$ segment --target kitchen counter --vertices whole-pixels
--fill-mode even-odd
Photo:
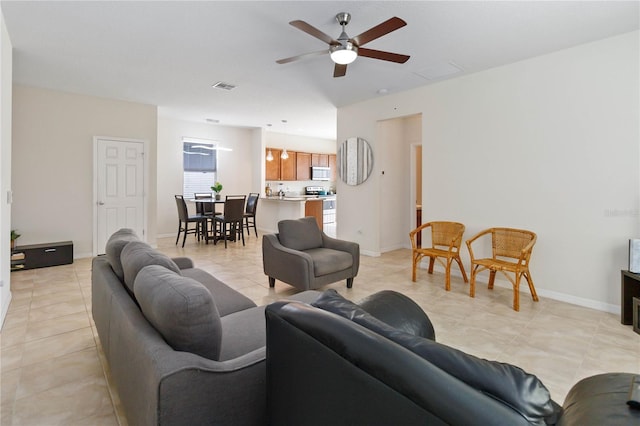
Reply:
[[[331,195],[298,195],[294,196],[292,195],[281,198],[277,195],[271,196],[264,196],[260,198],[266,200],[285,201],[300,201],[319,198],[320,199],[331,199],[335,200],[337,195],[333,194]]]
[[[276,196],[265,196],[260,198],[269,201],[285,201],[289,202],[296,201],[306,201],[308,197],[304,196],[287,196],[280,198],[282,197]]]
[[[264,196],[259,201],[256,217],[256,223],[258,228],[265,233],[278,233],[278,227],[277,225],[280,220],[289,219],[297,219],[305,216],[305,210],[307,198],[302,196],[294,197],[285,197],[281,198],[277,196],[268,197]]]

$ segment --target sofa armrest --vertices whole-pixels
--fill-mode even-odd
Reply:
[[[635,425],[640,424],[640,410],[633,409],[626,405],[631,384],[636,374],[632,373],[605,373],[588,377],[581,380],[572,387],[565,398],[563,406],[563,412],[557,424],[559,426],[579,426],[614,425]]]
[[[278,234],[267,234],[263,236],[262,248],[263,254],[263,267],[264,273],[268,276],[293,285],[303,282],[309,283],[314,277],[313,261],[310,255],[304,252],[288,248],[282,245],[278,239]]]
[[[434,328],[430,320],[421,307],[408,297],[398,292],[388,290],[384,290],[373,294],[357,302],[360,307],[368,313],[379,320],[397,329],[410,334],[426,338],[435,341],[435,333]]]
[[[327,236],[324,232],[322,233],[323,247],[326,248],[348,252],[352,255],[353,259],[353,276],[355,277],[359,269],[360,252],[359,251],[359,244],[351,241],[341,240]]]
[[[187,257],[175,257],[171,259],[176,263],[176,264],[180,270],[192,268],[194,268],[194,265],[193,260]]]

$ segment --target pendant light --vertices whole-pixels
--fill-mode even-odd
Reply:
[[[285,160],[289,158],[289,155],[286,149],[287,148],[283,148],[283,150],[281,154],[281,159]],[[286,128],[287,120],[281,120],[284,126],[284,130]],[[285,131],[286,134],[286,130]]]
[[[266,156],[266,160],[269,161],[273,161],[274,158],[272,152],[270,148]]]

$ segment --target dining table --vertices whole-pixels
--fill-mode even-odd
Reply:
[[[188,201],[196,204],[212,204],[213,206],[212,210],[215,212],[216,210],[216,205],[220,204],[224,206],[225,200],[221,199],[211,198],[200,198],[196,199],[188,199]],[[209,239],[213,240],[215,236],[214,237],[210,237],[208,226],[209,225],[205,225],[206,229],[205,230],[205,240],[208,245]],[[196,210],[201,210],[200,208]]]

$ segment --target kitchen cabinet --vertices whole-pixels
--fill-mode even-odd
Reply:
[[[281,154],[282,151],[278,149],[268,148],[266,150],[266,155],[270,150],[273,156],[273,161],[266,161],[266,167],[265,178],[267,181],[280,180]]]
[[[274,148],[266,148],[265,157],[270,150],[274,158],[270,161],[266,161],[265,176],[265,181],[309,181],[312,179],[311,174],[311,167],[329,167],[331,171],[330,180],[334,182],[337,178],[337,163],[336,154],[325,154],[289,151],[288,150],[289,158],[283,160],[281,157],[283,150]]]
[[[320,230],[323,230],[323,199],[308,199],[305,204],[305,216],[313,216],[316,220],[317,223]]]
[[[296,176],[297,180],[302,181],[306,181],[311,180],[311,175],[310,171],[311,163],[311,158],[312,154],[308,153],[298,152],[296,159]]]
[[[311,166],[316,167],[329,167],[329,155],[327,154],[318,154],[312,153],[311,156]]]
[[[288,151],[288,159],[281,159],[280,166],[280,179],[287,181],[292,181],[296,180],[296,163],[297,153],[292,151]]]
[[[337,155],[335,154],[329,154],[328,159],[328,161],[330,169],[330,180],[334,183],[337,179]]]

